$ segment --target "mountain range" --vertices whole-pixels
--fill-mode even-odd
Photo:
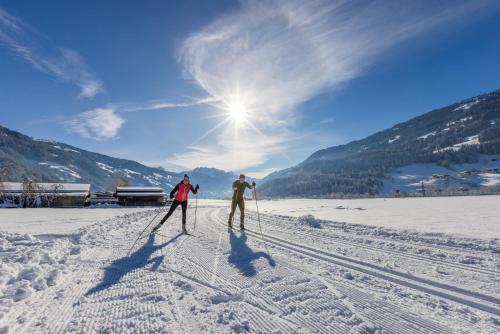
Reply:
[[[0,126],[0,165],[3,174],[0,178],[4,181],[22,181],[26,179],[35,180],[39,182],[68,182],[91,183],[93,191],[113,191],[117,185],[148,186],[160,187],[169,191],[182,179],[184,172],[180,173],[167,171],[161,168],[148,167],[132,160],[120,159],[97,153],[88,151],[62,143],[40,139],[35,139],[15,131]],[[203,186],[200,196],[213,198],[231,196],[230,184],[237,176],[233,173],[211,168],[197,168],[188,172],[193,184],[199,183]]]
[[[500,152],[500,89],[493,92],[473,97],[427,113],[357,141],[320,150],[312,154],[300,164],[268,175],[259,184],[259,194],[268,197],[341,197],[346,195],[363,196],[375,196],[403,189],[414,191],[422,183],[433,186],[438,186],[436,171],[460,181],[450,183],[448,179],[440,188],[450,187],[477,188],[486,185],[498,186],[497,177],[485,174],[484,167],[493,174],[497,168],[497,156]],[[0,164],[2,180],[17,181],[28,179],[44,182],[80,182],[91,183],[93,191],[113,190],[117,184],[139,186],[158,186],[168,191],[181,179],[183,174],[146,166],[132,160],[120,159],[80,149],[63,143],[33,138],[0,126]],[[236,177],[235,173],[203,167],[189,171],[192,183],[202,185],[201,197],[220,198],[231,196],[230,184]],[[468,168],[475,170],[471,175],[459,174]]]
[[[260,191],[269,197],[335,197],[351,194],[366,196],[380,195],[383,191],[385,178],[397,168],[417,164],[425,164],[447,168],[450,174],[454,171],[453,166],[468,163],[477,163],[482,155],[500,154],[500,89],[493,92],[474,97],[434,110],[385,130],[376,133],[361,140],[354,141],[347,144],[323,149],[313,153],[304,161],[296,166],[272,173],[264,178]]]

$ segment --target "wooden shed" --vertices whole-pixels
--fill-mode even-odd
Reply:
[[[160,206],[164,204],[166,200],[168,195],[164,192],[162,188],[156,187],[117,187],[116,190],[115,195],[118,201],[118,204],[125,206]]]
[[[89,204],[91,184],[69,183],[42,183],[27,181],[29,182],[0,182],[0,203],[20,207],[82,207]]]

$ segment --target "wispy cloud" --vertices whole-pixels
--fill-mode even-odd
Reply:
[[[249,166],[255,166],[259,165],[271,155],[278,155],[282,154],[283,144],[288,140],[288,133],[284,132],[277,132],[272,136],[262,137],[259,133],[244,128],[235,135],[232,127],[227,127],[217,134],[216,141],[218,145],[212,146],[207,145],[199,146],[188,146],[185,153],[175,155],[169,158],[167,162],[191,168],[202,166],[207,166],[227,170],[241,170]]]
[[[8,47],[13,54],[22,57],[27,61],[36,69],[42,72],[53,76],[65,82],[71,83],[79,87],[80,91],[78,96],[82,98],[92,98],[103,90],[101,83],[90,70],[81,56],[76,52],[72,50],[54,45],[48,38],[39,33],[22,20],[12,15],[0,7],[0,43]]]
[[[77,133],[83,137],[100,141],[112,139],[118,136],[119,131],[125,122],[124,114],[132,112],[141,112],[159,110],[173,109],[191,107],[202,104],[210,103],[214,99],[208,98],[202,99],[192,99],[185,102],[176,102],[156,101],[144,103],[111,103],[103,107],[88,111],[82,112],[73,117],[69,120],[63,120],[62,122],[66,127],[66,131]]]
[[[335,117],[330,117],[328,118],[323,119],[319,122],[322,124],[329,124],[335,122]]]
[[[239,9],[219,18],[204,28],[188,37],[180,47],[179,58],[187,76],[213,99],[227,105],[236,100],[244,104],[251,113],[251,121],[262,135],[237,136],[226,127],[220,128],[215,144],[172,157],[176,163],[192,167],[199,165],[204,165],[236,170],[259,165],[285,147],[289,133],[287,129],[293,118],[294,109],[300,104],[325,91],[333,89],[360,75],[385,52],[396,44],[448,22],[459,23],[488,7],[491,1],[350,1],[345,0],[331,1],[243,1]]]
[[[71,120],[65,122],[69,130],[77,133],[86,138],[97,140],[99,141],[111,139],[117,136],[119,130],[125,121],[123,118],[118,115],[114,109],[110,108],[99,108],[81,113],[76,117]]]
[[[204,104],[209,104],[215,102],[215,98],[207,97],[205,98],[195,98],[187,99],[183,102],[161,101],[154,101],[145,103],[137,104],[138,103],[133,104],[129,103],[123,104],[112,104],[121,112],[131,112],[150,111],[166,109],[183,108],[191,107]]]

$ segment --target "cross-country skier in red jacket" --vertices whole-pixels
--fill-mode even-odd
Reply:
[[[199,184],[194,188],[189,182],[189,177],[186,173],[183,179],[170,193],[170,198],[175,198],[168,212],[158,225],[156,225],[152,231],[152,233],[156,232],[163,224],[172,214],[180,204],[182,208],[182,232],[187,235],[186,224],[186,215],[188,200],[188,195],[191,190],[195,195],[199,188]]]

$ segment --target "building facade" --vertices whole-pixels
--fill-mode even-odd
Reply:
[[[4,206],[21,207],[25,208],[30,207],[81,207],[89,205],[90,193],[91,184],[67,183],[40,183],[28,181],[24,182],[0,182],[0,204]]]
[[[126,206],[160,206],[165,204],[168,195],[164,192],[162,188],[154,187],[117,187],[116,189],[115,196],[119,205]]]

